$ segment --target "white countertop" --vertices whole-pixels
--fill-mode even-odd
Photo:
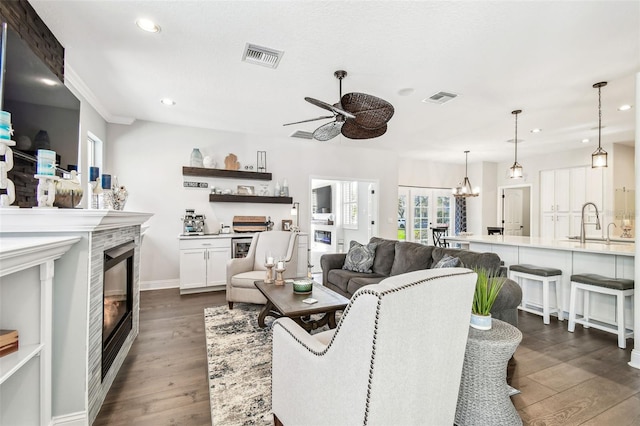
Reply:
[[[194,235],[186,235],[182,234],[178,235],[178,239],[182,240],[201,239],[221,239],[228,238],[226,239],[235,238],[252,238],[255,232],[248,232],[244,233],[230,233],[222,234],[224,233],[216,234]]]
[[[446,237],[447,241],[457,242],[478,243],[527,247],[552,249],[569,251],[595,253],[628,256],[635,256],[635,242],[623,243],[614,240],[608,245],[603,241],[598,241],[588,240],[583,244],[578,240],[558,240],[534,237],[516,236],[490,235],[479,235],[475,236],[450,236]]]

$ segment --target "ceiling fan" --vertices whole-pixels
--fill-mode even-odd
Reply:
[[[285,126],[326,119],[335,118],[332,122],[320,126],[313,133],[313,138],[320,141],[327,141],[341,134],[350,139],[370,139],[383,135],[387,129],[387,123],[392,117],[394,113],[394,108],[389,102],[371,95],[355,92],[342,95],[342,79],[347,76],[347,71],[339,70],[333,74],[339,80],[340,90],[340,101],[334,105],[309,97],[304,98],[307,102],[331,112],[330,115],[284,124]]]

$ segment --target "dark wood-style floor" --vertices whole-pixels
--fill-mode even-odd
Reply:
[[[627,340],[628,349],[618,349],[615,335],[591,329],[587,330],[578,325],[575,333],[566,332],[566,322],[559,322],[552,318],[550,326],[543,326],[541,317],[521,312],[519,327],[523,333],[523,340],[516,352],[509,373],[511,384],[523,392],[511,398],[526,425],[552,426],[557,425],[640,425],[640,370],[627,366],[634,340]],[[224,292],[180,296],[177,289],[142,292],[141,297],[140,332],[103,405],[94,425],[210,425],[210,415],[204,330],[203,308],[225,304]]]

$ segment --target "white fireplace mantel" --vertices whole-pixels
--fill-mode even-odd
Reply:
[[[78,241],[56,263],[56,273],[53,277],[53,299],[51,389],[51,425],[62,424],[72,426],[88,426],[93,422],[118,370],[138,333],[139,309],[139,268],[141,244],[141,231],[153,214],[125,211],[83,209],[32,208],[0,208],[0,247],[6,248],[11,241],[67,237]],[[101,359],[103,304],[103,262],[105,250],[130,241],[135,243],[133,294],[133,327],[107,374],[102,378]],[[22,256],[23,260],[28,260],[28,256]]]
[[[140,225],[149,219],[153,214],[137,212],[89,209],[28,208],[2,208],[0,212],[0,233],[43,232],[91,232],[110,229],[120,228],[125,226]]]

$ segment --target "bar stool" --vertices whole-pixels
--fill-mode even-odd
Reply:
[[[575,274],[571,276],[571,286],[568,331],[574,332],[576,323],[581,324],[586,328],[591,327],[618,335],[618,346],[623,349],[626,348],[626,338],[632,338],[634,333],[626,330],[624,318],[624,298],[629,296],[633,304],[634,286],[634,281],[630,279],[625,279],[611,278],[595,274]],[[607,324],[600,321],[595,322],[589,318],[589,296],[590,292],[602,294],[612,295],[616,297],[616,320],[614,324]],[[581,318],[577,318],[576,311],[577,293],[578,289],[583,291],[583,314]]]
[[[449,247],[448,243],[445,239],[446,236],[448,236],[448,226],[443,226],[439,227],[432,227],[433,245],[437,247]]]
[[[550,324],[550,313],[549,286],[552,282],[555,287],[556,302],[553,309],[557,316],[559,321],[563,320],[561,289],[562,271],[559,269],[539,266],[528,264],[510,265],[510,271],[509,278],[517,282],[522,287],[522,300],[519,309],[528,312],[543,316],[543,324]],[[526,286],[519,279],[526,279],[542,283],[542,292],[543,298],[542,303],[542,307],[535,306],[529,307],[530,304],[527,298]]]

